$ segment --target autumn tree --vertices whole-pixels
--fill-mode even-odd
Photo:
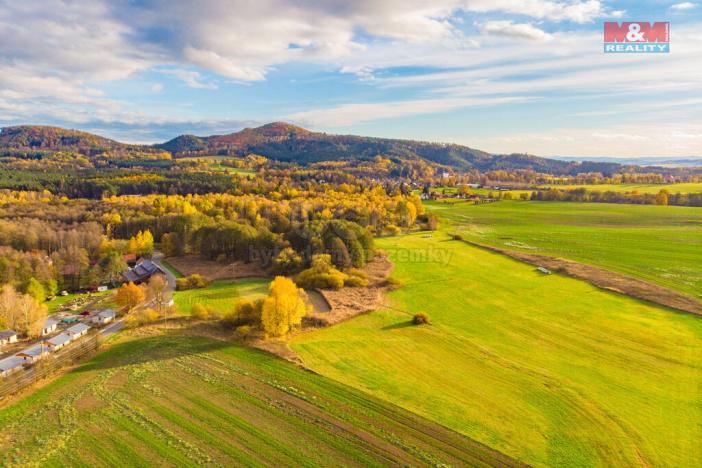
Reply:
[[[40,336],[42,327],[48,311],[46,306],[38,302],[30,295],[17,292],[11,285],[5,285],[0,291],[0,322],[6,327],[13,329],[19,333],[32,337]]]
[[[146,296],[153,304],[159,313],[163,313],[167,307],[172,297],[172,292],[165,277],[159,273],[150,278],[149,282],[146,288]]]
[[[304,291],[296,286],[292,280],[278,275],[270,284],[268,297],[263,302],[261,317],[261,322],[264,333],[268,336],[285,336],[291,328],[300,326],[303,317],[307,314],[309,307],[305,301],[306,295]]]
[[[129,252],[133,253],[140,256],[153,254],[154,246],[154,239],[152,234],[149,229],[142,231],[138,231],[137,234],[129,239],[128,248]]]
[[[143,289],[131,282],[123,285],[117,290],[116,299],[117,304],[130,310],[132,309],[144,301],[145,297]]]
[[[29,281],[25,290],[26,294],[30,296],[35,299],[39,303],[46,301],[46,292],[44,287],[36,278],[32,277]]]

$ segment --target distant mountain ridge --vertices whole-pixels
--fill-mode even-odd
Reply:
[[[351,160],[369,160],[378,155],[395,160],[422,160],[459,171],[477,170],[482,172],[493,170],[530,170],[557,175],[573,175],[586,172],[599,172],[610,174],[624,170],[641,171],[640,167],[605,161],[592,161],[582,162],[570,160],[544,158],[525,154],[495,155],[463,145],[348,135],[339,135],[314,132],[285,122],[274,122],[255,128],[247,128],[230,134],[209,136],[181,135],[161,144],[149,145],[137,145],[127,144],[82,131],[44,126],[17,126],[3,128],[0,132],[0,155],[11,156],[40,152],[73,151],[89,157],[107,152],[131,153],[169,152],[175,157],[217,155],[234,155],[243,156],[253,153],[281,162],[293,162],[303,165],[326,161]]]

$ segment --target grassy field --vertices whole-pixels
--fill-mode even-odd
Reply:
[[[656,194],[663,190],[667,190],[670,194],[681,193],[698,193],[702,192],[702,183],[680,183],[676,184],[604,184],[582,185],[546,185],[541,188],[548,188],[553,187],[566,190],[581,188],[585,188],[589,191],[598,191],[603,192],[607,191],[620,192],[637,192],[641,194],[649,193],[650,194]]]
[[[510,460],[456,433],[351,388],[306,371],[270,355],[204,337],[186,336],[175,331],[165,336],[122,337],[109,350],[31,395],[0,410],[0,466],[135,466],[387,466],[392,461],[405,466],[423,466],[445,464],[480,466],[484,463]]]
[[[214,282],[206,288],[181,291],[177,291],[174,295],[174,302],[182,313],[189,314],[192,306],[197,303],[199,303],[208,308],[220,313],[224,313],[233,309],[237,301],[242,298],[253,298],[263,297],[268,294],[268,286],[271,280],[261,279],[241,279],[239,280],[219,280]]]
[[[453,231],[461,233],[465,238],[487,244],[533,253],[559,256],[621,272],[685,292],[697,297],[702,297],[702,208],[688,207],[541,202],[501,202],[490,204],[477,205],[463,204],[453,206],[427,203],[428,207],[441,216]]]
[[[437,232],[430,238],[421,233],[378,240],[379,246],[389,252],[397,267],[393,275],[405,285],[390,294],[388,308],[334,326],[296,337],[291,344],[311,369],[409,409],[529,463],[541,466],[698,466],[702,456],[702,319],[678,313],[594,288],[586,283],[557,275],[542,275],[529,265],[449,239],[447,233]],[[415,326],[410,323],[413,312],[427,312],[433,323],[429,326]]]
[[[166,268],[175,278],[181,278],[185,276],[169,262],[165,259],[161,259],[161,263],[165,269]]]

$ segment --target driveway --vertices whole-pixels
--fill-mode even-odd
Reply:
[[[164,257],[163,253],[155,250],[152,256],[152,261],[157,265],[164,271],[169,287],[174,292],[176,288],[176,277],[172,274],[170,270],[163,265],[162,261]]]

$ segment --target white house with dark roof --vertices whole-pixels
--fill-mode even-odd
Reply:
[[[5,359],[0,360],[0,377],[6,377],[15,372],[21,370],[25,360],[18,356],[12,356]]]
[[[50,348],[42,342],[34,345],[16,354],[16,356],[21,358],[27,363],[32,363],[36,362],[40,360],[50,353]]]
[[[72,340],[71,336],[65,333],[62,333],[50,339],[45,342],[52,352],[58,351],[60,349],[69,344]]]
[[[18,338],[17,333],[13,330],[4,330],[0,332],[0,348],[7,344],[17,343]]]
[[[113,321],[116,317],[116,312],[112,309],[106,309],[99,312],[92,317],[91,321],[96,324],[103,325],[107,324]]]
[[[83,323],[78,324],[73,326],[67,329],[64,333],[68,335],[72,339],[70,340],[75,340],[87,334],[88,331],[91,327]]]
[[[42,336],[45,336],[55,332],[60,321],[52,317],[48,317],[45,321],[45,322],[42,329]]]

